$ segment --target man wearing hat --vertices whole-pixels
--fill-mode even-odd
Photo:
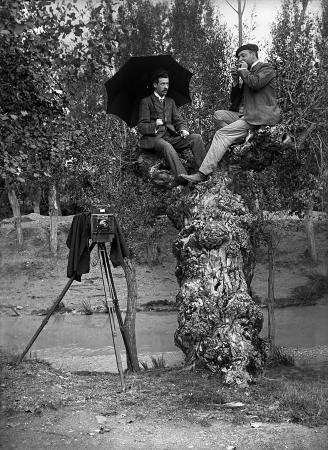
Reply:
[[[187,183],[179,177],[182,174],[188,174],[180,159],[177,152],[185,149],[190,148],[194,156],[195,162],[195,169],[199,168],[206,154],[204,144],[202,138],[199,134],[190,134],[187,127],[178,110],[174,100],[166,95],[169,88],[169,74],[163,69],[159,69],[154,72],[152,79],[154,90],[153,94],[140,100],[138,130],[142,135],[140,142],[140,147],[144,149],[153,149],[163,154],[171,169],[175,177],[178,184]]]
[[[215,112],[214,117],[215,124],[219,129],[215,134],[210,147],[205,158],[198,171],[192,175],[182,175],[182,178],[192,183],[197,183],[203,181],[212,173],[230,145],[245,138],[249,132],[258,126],[265,125],[274,125],[279,121],[280,115],[280,111],[275,96],[275,79],[276,75],[272,66],[267,63],[263,63],[258,60],[258,46],[254,44],[247,44],[238,48],[236,52],[237,61],[237,68],[231,71],[232,79],[233,83],[231,93],[231,107],[229,111],[225,110],[220,110]]]

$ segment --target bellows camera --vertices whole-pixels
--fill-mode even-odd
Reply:
[[[95,242],[111,242],[115,234],[115,219],[114,215],[110,213],[109,208],[105,207],[94,207],[91,213],[91,239]]]

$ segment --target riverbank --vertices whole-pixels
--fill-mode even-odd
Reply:
[[[0,221],[0,272],[2,283],[0,295],[0,314],[37,314],[48,309],[67,283],[66,271],[68,250],[66,246],[66,240],[73,216],[60,217],[58,229],[59,253],[56,259],[50,258],[48,249],[49,217],[32,213],[23,217],[23,231],[25,243],[22,251],[18,252],[16,245],[16,238],[13,220],[8,219]],[[322,298],[328,298],[328,285],[326,276],[327,220],[325,216],[318,216],[315,225],[316,240],[319,253],[319,263],[315,267],[307,256],[305,232],[301,221],[294,217],[287,219],[284,228],[284,233],[278,246],[276,259],[275,292],[277,307],[304,304],[312,304]],[[175,273],[176,262],[171,247],[178,233],[167,219],[166,234],[159,238],[153,256],[149,249],[139,256],[136,271],[138,287],[138,310],[175,310],[175,299],[178,289]],[[74,282],[63,301],[67,311],[76,313],[82,311],[85,304],[89,304],[94,312],[104,311],[102,283],[98,258],[96,252],[92,254],[90,272],[82,277],[82,283]],[[267,282],[268,272],[265,248],[257,248],[257,264],[252,285],[253,296],[261,306],[265,306],[267,293]],[[126,307],[127,288],[123,271],[120,267],[113,269],[113,277],[122,310]]]
[[[148,370],[126,376],[127,391],[121,392],[119,377],[110,373],[78,374],[56,370],[44,362],[32,359],[15,366],[11,355],[1,352],[2,379],[1,384],[2,397],[1,424],[2,445],[7,449],[32,449],[47,448],[64,449],[68,445],[73,449],[103,448],[124,449],[180,449],[195,448],[226,449],[230,448],[255,450],[267,448],[282,449],[326,449],[328,426],[328,383],[327,374],[309,369],[290,367],[267,368],[256,384],[243,389],[222,385],[220,379],[201,369],[191,372],[176,368]]]

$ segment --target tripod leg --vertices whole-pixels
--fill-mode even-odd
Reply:
[[[49,319],[57,307],[64,297],[69,288],[73,282],[75,278],[74,274],[68,281],[66,285],[49,310],[46,316],[43,320],[40,326],[36,332],[33,336],[25,349],[17,361],[16,365],[20,364],[24,357],[31,347],[47,323]]]
[[[126,331],[123,322],[115,287],[110,265],[108,254],[105,244],[103,242],[102,246],[103,250],[103,254],[104,264],[106,267],[108,273],[107,277],[108,285],[110,281],[111,288],[113,295],[113,302],[118,322],[124,343],[131,368],[132,366],[133,368],[131,350],[126,335]]]
[[[117,339],[117,335],[114,318],[114,314],[112,306],[109,306],[109,316],[110,324],[112,335],[113,342],[117,366],[119,372],[122,389],[124,393],[126,389],[124,377],[121,356],[119,346]]]

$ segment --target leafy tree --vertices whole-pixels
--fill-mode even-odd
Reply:
[[[230,78],[228,72],[228,67],[232,53],[229,43],[231,36],[225,27],[221,25],[215,15],[210,0],[177,0],[172,3],[170,15],[170,50],[179,62],[194,73],[191,83],[192,104],[183,108],[191,128],[202,135],[206,142],[211,140],[213,132],[213,126],[212,117],[215,110],[228,106],[229,88]]]
[[[35,1],[29,2],[11,2],[4,0],[1,3],[0,30],[2,45],[0,51],[0,59],[1,65],[0,74],[2,87],[0,102],[0,111],[1,117],[0,124],[2,139],[1,143],[2,147],[0,173],[5,182],[6,187],[16,220],[19,246],[23,244],[20,222],[20,208],[16,193],[20,191],[23,183],[32,182],[45,176],[50,177],[47,169],[42,163],[44,153],[49,149],[49,135],[53,134],[52,126],[64,115],[65,99],[60,88],[60,84],[55,74],[52,70],[52,64],[57,54],[56,37],[62,28],[54,26],[61,20],[53,13],[48,13],[46,2]],[[45,30],[46,23],[54,34],[52,42],[48,42]]]
[[[295,148],[290,147],[285,158],[287,165],[280,173],[279,178],[283,203],[286,209],[291,209],[301,214],[305,212],[306,222],[309,238],[309,246],[312,257],[316,262],[317,257],[312,230],[312,213],[314,206],[318,207],[322,189],[322,156],[320,146],[320,129],[326,128],[327,123],[321,98],[325,95],[325,88],[320,79],[322,75],[318,66],[318,54],[316,48],[316,39],[318,28],[314,18],[308,15],[306,11],[308,1],[284,0],[281,11],[272,29],[273,42],[270,56],[277,69],[278,76],[277,81],[279,102],[282,108],[283,121],[289,128],[295,139]],[[293,180],[289,187],[284,183],[284,178]]]

